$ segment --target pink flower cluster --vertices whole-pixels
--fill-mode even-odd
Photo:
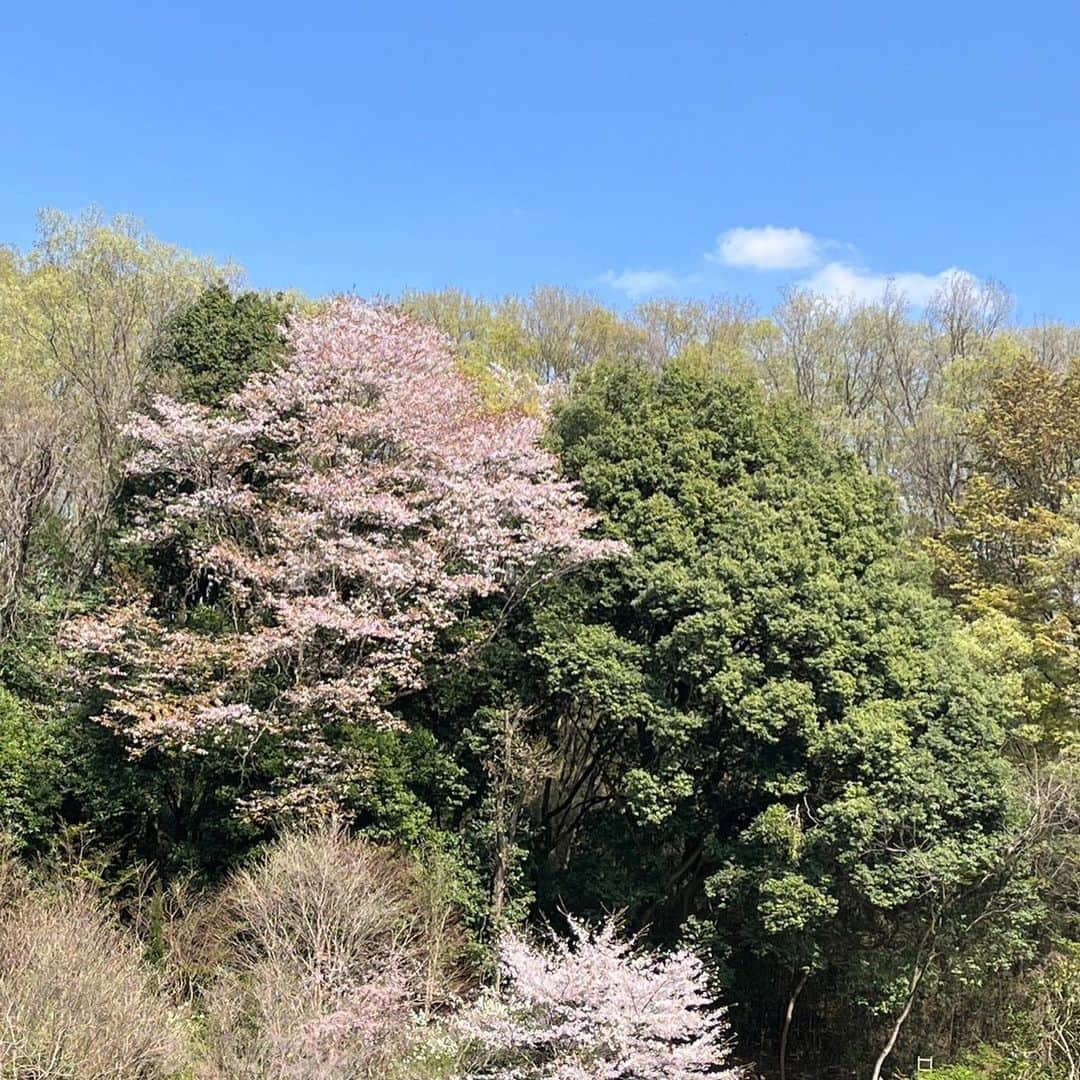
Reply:
[[[469,599],[495,594],[511,605],[539,581],[585,562],[618,554],[621,545],[587,535],[596,520],[538,442],[539,420],[518,412],[491,412],[456,364],[441,336],[391,309],[342,298],[290,328],[291,359],[277,371],[253,376],[220,413],[162,397],[128,428],[136,444],[128,470],[151,495],[143,500],[131,539],[163,552],[180,552],[190,575],[190,593],[210,591],[234,630],[214,645],[183,627],[183,610],[159,613],[129,600],[70,629],[85,676],[110,696],[102,720],[125,729],[136,752],[154,745],[190,750],[255,732],[292,730],[298,716],[393,724],[388,705],[419,684],[439,632],[457,620]],[[253,686],[281,688],[255,708]]]
[[[465,1031],[488,1049],[492,1065],[483,1075],[512,1080],[692,1080],[706,1075],[723,1080],[736,1080],[742,1071],[725,1065],[729,1056],[727,1026],[721,1010],[712,1007],[701,962],[688,951],[662,956],[635,949],[634,944],[621,938],[614,919],[593,930],[570,918],[571,938],[554,940],[546,947],[537,947],[511,933],[501,941],[502,990],[487,997],[464,1022]]]

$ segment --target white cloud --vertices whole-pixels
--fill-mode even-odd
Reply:
[[[866,303],[879,300],[889,286],[916,306],[924,307],[938,290],[956,276],[977,280],[968,271],[953,267],[932,275],[915,272],[887,274],[876,273],[841,262],[829,262],[801,283],[805,288],[834,300]]]
[[[789,271],[784,277],[798,286],[840,302],[870,303],[879,300],[889,288],[916,307],[925,307],[935,294],[952,280],[962,280],[981,290],[979,279],[969,272],[954,266],[932,274],[913,271],[888,273],[869,269],[862,265],[855,245],[817,237],[801,228],[766,225],[758,227],[734,227],[718,236],[715,249],[703,257],[709,262],[749,271]],[[658,293],[674,294],[709,282],[709,276],[698,273],[674,273],[668,269],[640,269],[609,270],[596,280],[636,300]]]
[[[707,259],[734,267],[762,270],[808,269],[821,261],[822,242],[809,233],[797,228],[784,228],[768,225],[754,228],[737,227],[729,230],[718,237],[716,251],[705,255]]]
[[[669,271],[644,269],[634,270],[625,269],[620,274],[610,270],[600,276],[600,281],[623,293],[631,300],[666,290],[673,290],[679,286],[679,280]]]

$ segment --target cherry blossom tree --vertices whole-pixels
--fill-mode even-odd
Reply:
[[[489,1063],[479,1075],[517,1080],[688,1080],[707,1075],[719,1080],[736,1080],[743,1071],[728,1065],[728,1028],[721,1009],[712,1007],[701,962],[691,953],[683,951],[664,956],[635,949],[633,942],[621,939],[614,918],[594,930],[570,917],[570,938],[554,938],[547,947],[537,947],[514,933],[505,934],[500,944],[501,990],[486,997],[462,1024],[486,1049]]]
[[[196,755],[227,748],[245,761],[260,740],[274,740],[290,760],[288,783],[278,793],[278,808],[326,800],[350,775],[327,733],[339,724],[396,725],[393,702],[421,685],[440,636],[480,597],[510,607],[540,582],[588,561],[617,555],[621,545],[588,536],[596,520],[538,441],[541,419],[515,411],[492,412],[456,364],[442,336],[393,309],[341,298],[289,326],[289,356],[281,368],[252,376],[219,412],[163,397],[128,426],[135,448],[126,470],[135,497],[128,541],[154,571],[102,610],[72,621],[65,633],[83,689],[97,696],[96,717],[123,737],[134,757],[153,750]]]

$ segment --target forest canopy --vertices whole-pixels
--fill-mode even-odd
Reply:
[[[461,1077],[552,1080],[910,1075],[920,1055],[953,1080],[1079,1080],[1080,1034],[1080,327],[1018,324],[1007,291],[955,273],[921,309],[890,286],[876,303],[836,302],[796,289],[765,313],[738,299],[655,300],[621,311],[559,287],[491,300],[452,290],[373,301],[247,288],[240,271],[157,241],[133,219],[45,213],[31,250],[0,249],[0,834],[0,1076],[111,1077]]]

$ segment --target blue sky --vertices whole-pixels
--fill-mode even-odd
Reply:
[[[1080,66],[1075,55],[1080,13],[1073,4],[907,3],[445,3],[66,2],[0,4],[0,54],[8,90],[0,101],[0,240],[27,245],[39,205],[74,210],[91,203],[138,214],[159,237],[244,264],[254,285],[381,294],[454,284],[489,295],[526,290],[535,283],[562,283],[616,302],[651,293],[747,295],[768,308],[786,282],[869,295],[894,273],[916,298],[950,267],[1001,280],[1016,292],[1022,316],[1080,319]]]

